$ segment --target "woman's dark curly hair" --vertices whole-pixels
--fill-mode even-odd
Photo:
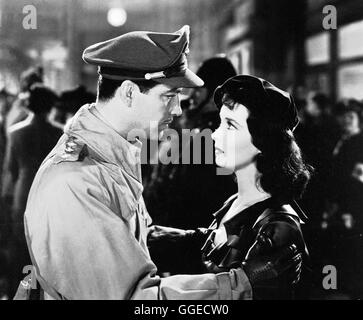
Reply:
[[[301,198],[314,169],[304,161],[299,147],[291,130],[280,124],[265,118],[255,110],[249,109],[249,116],[247,120],[248,128],[252,138],[252,142],[260,152],[256,157],[256,167],[260,174],[258,182],[262,189],[276,199],[283,201],[289,201]],[[230,98],[227,93],[223,99],[223,104],[231,108],[237,108],[237,103]]]

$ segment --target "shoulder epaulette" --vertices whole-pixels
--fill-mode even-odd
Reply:
[[[67,140],[65,142],[63,146],[60,150],[55,156],[54,161],[56,163],[58,163],[66,161],[80,161],[84,159],[84,158],[87,154],[87,146],[84,142],[75,141],[75,137],[71,136],[69,136]]]

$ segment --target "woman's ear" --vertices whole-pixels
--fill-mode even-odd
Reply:
[[[140,90],[138,86],[133,82],[129,80],[126,80],[122,82],[121,86],[117,89],[117,93],[116,93],[121,100],[129,107],[132,107],[132,103],[135,96]]]

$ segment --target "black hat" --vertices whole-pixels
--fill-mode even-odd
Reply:
[[[292,98],[289,93],[282,90],[273,85],[269,82],[263,79],[248,75],[239,75],[229,79],[222,85],[217,88],[214,94],[214,100],[218,108],[221,108],[223,104],[223,96],[226,94],[233,100],[238,103],[242,104],[260,118],[266,121],[273,122],[293,131],[299,123],[296,106]]]
[[[157,82],[167,84],[176,87],[198,87],[204,84],[202,80],[188,68],[187,59],[189,40],[189,26],[185,26],[175,33],[163,33],[143,31],[130,32],[115,38],[99,43],[93,45],[85,49],[83,53],[83,60],[88,63],[99,66],[99,73],[105,78],[115,80],[153,80]]]
[[[199,68],[196,74],[204,81],[204,86],[210,91],[212,95],[216,88],[230,78],[237,75],[236,71],[230,60],[224,55],[219,55],[208,59],[203,62]]]

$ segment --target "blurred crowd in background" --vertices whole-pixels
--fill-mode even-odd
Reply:
[[[294,133],[297,141],[306,159],[315,169],[314,175],[303,197],[298,202],[309,218],[309,222],[304,226],[304,232],[311,256],[313,268],[313,283],[309,294],[311,299],[358,299],[363,297],[363,136],[363,101],[348,98],[335,103],[321,92],[309,92],[302,86],[286,88],[292,94],[299,111],[300,123]],[[28,193],[38,167],[60,137],[67,122],[82,105],[94,102],[96,97],[81,85],[58,94],[44,83],[42,67],[34,67],[23,72],[20,79],[20,91],[16,94],[10,94],[6,87],[0,89],[0,153],[1,183],[0,240],[0,299],[11,299],[19,282],[24,276],[23,267],[31,264],[24,235],[23,218]],[[144,199],[155,224],[187,229],[207,227],[212,220],[212,216],[229,196],[237,191],[233,176],[216,174],[216,165],[202,164],[143,164]],[[232,64],[225,56],[216,56],[203,62],[196,73],[205,81],[205,86],[194,90],[185,95],[181,103],[183,114],[172,123],[171,127],[179,132],[185,128],[192,130],[197,137],[206,128],[214,130],[219,126],[219,114],[213,102],[213,93],[216,87],[237,73]],[[189,249],[178,245],[166,255],[167,246],[151,248],[151,253],[155,258],[160,274],[196,273],[193,263],[197,257],[187,256]],[[323,269],[327,265],[334,265],[338,272],[338,290],[328,291],[322,287]],[[168,141],[162,141],[160,150],[169,149]],[[192,150],[193,138],[189,146]]]
[[[0,222],[0,298],[12,298],[20,281],[28,272],[23,273],[23,268],[31,263],[27,248],[24,232],[23,218],[28,194],[34,177],[40,165],[46,156],[53,148],[63,133],[63,128],[68,119],[72,117],[81,106],[95,101],[95,95],[89,92],[84,87],[79,86],[71,90],[64,91],[59,95],[43,83],[43,72],[41,67],[34,67],[22,73],[20,79],[20,92],[15,95],[9,93],[5,87],[0,90],[0,166],[1,179]]]

